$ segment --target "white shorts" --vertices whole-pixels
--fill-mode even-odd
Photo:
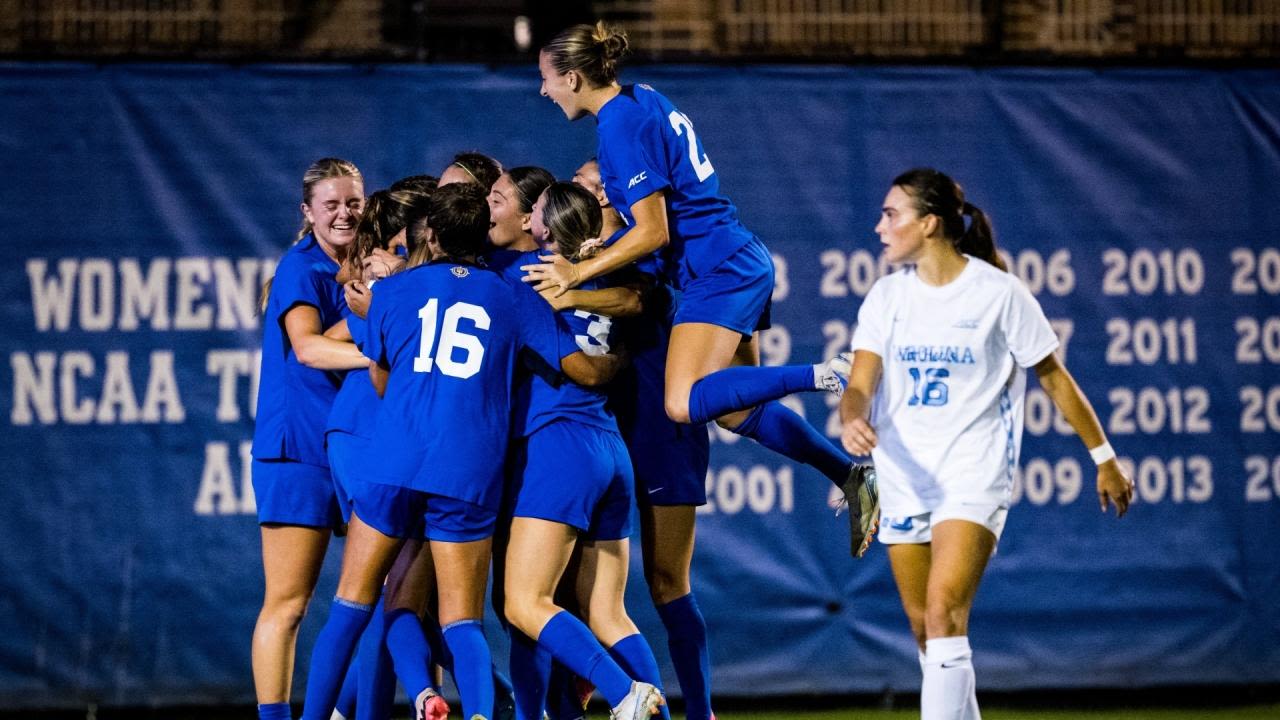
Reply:
[[[933,511],[905,517],[882,516],[877,535],[882,544],[920,544],[932,542],[932,526],[945,520],[964,520],[981,525],[993,533],[998,543],[1007,518],[1008,507],[998,504],[953,503],[942,505]]]

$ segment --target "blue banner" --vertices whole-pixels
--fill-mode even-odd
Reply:
[[[1015,507],[978,595],[970,627],[979,686],[991,690],[1280,682],[1280,249],[1274,230],[1280,195],[1280,71],[638,67],[625,78],[654,84],[693,120],[726,192],[775,256],[774,328],[762,338],[768,364],[817,362],[847,347],[860,301],[885,269],[873,229],[890,179],[905,168],[930,164],[953,174],[992,219],[1011,266],[1039,299],[1061,337],[1063,354],[1137,483],[1137,503],[1124,521],[1099,514],[1090,457],[1038,388],[1031,389]],[[510,165],[541,164],[563,178],[595,152],[592,121],[571,124],[539,94],[536,68],[0,64],[0,146],[8,171],[0,185],[15,273],[0,281],[4,357],[1,503],[11,511],[0,532],[0,707],[253,702],[248,642],[262,595],[260,548],[248,471],[261,331],[254,301],[299,224],[300,174],[313,159],[334,154],[357,163],[371,192],[407,174],[438,173],[456,151],[480,149]],[[830,486],[818,473],[715,429],[707,506],[700,511],[694,584],[710,626],[715,692],[726,695],[913,691],[920,669],[881,545],[860,562],[849,559],[847,523],[826,509]],[[640,577],[637,546],[630,606],[669,672],[661,629]],[[815,426],[836,437],[835,398],[809,394],[789,401]],[[327,605],[321,601],[303,627],[298,664],[303,668]],[[317,597],[332,595],[340,542],[334,542]]]

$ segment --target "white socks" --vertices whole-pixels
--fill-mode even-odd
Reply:
[[[967,636],[927,639],[925,652],[922,660],[923,674],[921,697],[921,720],[981,720],[975,693],[975,678],[972,662],[972,655]]]

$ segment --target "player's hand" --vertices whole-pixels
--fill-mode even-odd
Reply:
[[[363,281],[369,282],[387,277],[401,269],[405,264],[405,260],[394,253],[376,247],[362,262],[363,272]]]
[[[877,443],[876,433],[869,423],[866,418],[858,417],[844,423],[841,438],[842,444],[846,450],[855,455],[868,456]]]
[[[1112,459],[1098,467],[1097,491],[1101,509],[1103,513],[1107,512],[1108,502],[1114,505],[1117,511],[1117,517],[1123,517],[1127,511],[1133,497],[1134,487],[1133,481],[1124,474],[1116,460]]]
[[[353,281],[344,285],[344,293],[347,304],[353,313],[362,319],[366,318],[372,297],[371,291],[363,281]]]
[[[540,264],[526,265],[520,268],[527,274],[522,278],[526,283],[530,283],[534,289],[540,292],[547,290],[553,290],[552,297],[559,297],[581,283],[580,273],[574,263],[557,254],[543,255]]]

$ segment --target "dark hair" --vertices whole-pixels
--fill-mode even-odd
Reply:
[[[429,230],[428,219],[428,214],[431,198],[438,189],[433,192],[416,196],[409,204],[406,211],[406,247],[407,251],[406,266],[413,267],[426,263],[431,257],[428,239]]]
[[[404,177],[394,182],[388,189],[392,191],[405,190],[415,190],[421,192],[431,192],[438,186],[438,177],[423,174]]]
[[[483,250],[489,229],[490,213],[486,198],[487,193],[478,186],[471,183],[455,183],[437,189],[426,204],[426,222],[433,232],[436,242],[446,256],[457,258],[476,256]]]
[[[466,173],[472,181],[483,187],[486,195],[503,171],[502,165],[495,159],[482,153],[471,151],[456,154],[450,164],[458,167]]]
[[[376,248],[386,249],[390,240],[402,229],[407,227],[410,211],[414,202],[430,196],[431,191],[420,189],[424,185],[400,181],[389,189],[377,191],[367,198],[365,208],[357,223],[352,248],[347,260],[358,270],[361,261]]]
[[[519,212],[526,214],[531,212],[533,204],[546,188],[556,182],[555,177],[548,171],[540,167],[532,166],[521,166],[512,168],[506,172],[517,191],[517,201]]]
[[[552,66],[562,75],[572,70],[581,73],[593,87],[604,87],[616,82],[619,61],[628,52],[629,44],[626,33],[619,28],[608,25],[603,21],[599,21],[594,26],[585,24],[574,25],[562,31],[542,48],[549,58]]]
[[[602,212],[597,198],[584,188],[572,182],[557,182],[548,187],[543,194],[544,200],[543,221],[560,254],[572,260],[584,259],[594,253],[598,246],[593,246],[589,249],[582,248],[584,241],[598,239],[602,228]]]
[[[913,200],[917,213],[922,216],[932,214],[941,220],[943,236],[954,244],[958,251],[981,259],[1002,270],[1008,271],[997,251],[991,223],[983,211],[965,200],[963,188],[948,175],[932,168],[916,168],[903,173],[893,180],[892,185],[903,189]],[[966,229],[966,216],[970,220]]]

